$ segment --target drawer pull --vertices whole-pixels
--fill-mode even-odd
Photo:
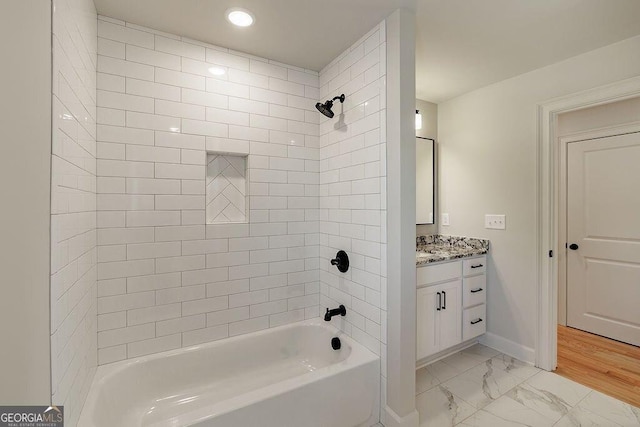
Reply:
[[[438,311],[440,311],[442,306],[441,293],[439,292],[437,292],[438,303],[438,307],[435,309]]]
[[[442,309],[445,310],[446,308],[446,292],[444,291],[442,291],[443,299]]]
[[[470,290],[471,293],[475,293],[479,292],[483,290],[483,288],[478,288]]]
[[[479,264],[475,265],[472,265],[471,268],[474,269],[483,267],[483,264]]]
[[[469,322],[473,325],[474,325],[483,321],[483,319],[479,318],[475,320],[470,321],[472,322]]]

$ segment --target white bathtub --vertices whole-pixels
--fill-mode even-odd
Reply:
[[[347,427],[377,424],[379,393],[379,357],[320,319],[314,319],[216,342],[115,363],[99,367],[80,418],[78,427],[179,426],[226,427],[277,426],[296,427],[317,426]],[[331,337],[340,336],[342,348],[336,351],[331,348]]]

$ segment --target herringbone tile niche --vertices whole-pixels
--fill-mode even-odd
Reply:
[[[247,211],[247,179],[246,156],[239,156],[207,153],[206,205],[206,220],[208,224],[248,222]]]

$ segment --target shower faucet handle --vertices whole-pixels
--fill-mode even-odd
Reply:
[[[331,265],[337,266],[337,267],[339,271],[344,273],[344,272],[348,271],[349,265],[349,260],[348,256],[346,252],[342,250],[338,251],[335,258],[331,260]]]

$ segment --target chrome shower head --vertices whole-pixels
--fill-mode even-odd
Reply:
[[[334,118],[334,113],[332,110],[333,105],[333,101],[338,100],[343,103],[345,99],[345,95],[341,94],[340,96],[335,96],[332,100],[328,100],[324,103],[319,103],[321,102],[316,103],[316,109],[324,115],[329,118]]]

